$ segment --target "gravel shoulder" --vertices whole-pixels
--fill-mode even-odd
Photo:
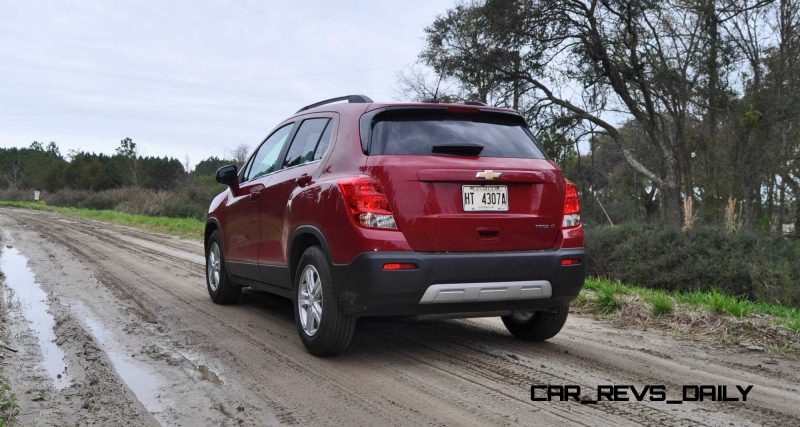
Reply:
[[[47,296],[47,307],[54,320],[55,343],[62,352],[69,384],[60,390],[45,370],[37,332],[18,310],[11,310],[8,338],[17,353],[1,352],[0,368],[19,396],[20,424],[53,425],[76,424],[191,425],[206,424],[239,425],[309,424],[320,425],[534,425],[573,424],[658,425],[800,425],[800,363],[745,350],[682,339],[658,331],[619,327],[609,322],[572,315],[561,334],[549,342],[536,344],[513,341],[498,318],[428,322],[382,319],[362,319],[348,354],[322,360],[306,353],[295,330],[288,300],[248,291],[237,306],[215,306],[204,289],[202,243],[47,212],[0,207],[3,248],[11,246],[27,259],[27,267]],[[669,406],[661,402],[602,402],[594,406],[570,402],[530,402],[530,386],[534,384],[576,384],[593,389],[599,384],[665,384],[671,397],[684,384],[754,385],[747,402],[700,402]]]

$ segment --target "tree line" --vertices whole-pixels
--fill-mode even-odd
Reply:
[[[124,138],[113,155],[80,151],[71,152],[64,157],[55,141],[45,144],[35,141],[27,148],[0,148],[0,189],[15,190],[40,190],[53,193],[64,189],[99,191],[130,187],[161,191],[175,190],[178,186],[195,177],[200,181],[204,178],[212,177],[217,168],[235,161],[212,157],[201,160],[190,173],[187,167],[175,158],[138,155],[136,144],[131,138]],[[203,181],[211,182],[212,178]]]
[[[583,191],[588,222],[660,221],[690,227],[696,222],[715,224],[733,220],[745,227],[777,231],[783,223],[793,222],[800,231],[800,144],[800,0],[675,0],[653,1],[566,0],[487,0],[459,4],[438,17],[426,29],[426,46],[419,56],[421,66],[399,74],[399,89],[404,95],[418,99],[436,97],[443,101],[478,101],[519,110],[528,120],[544,147]]]

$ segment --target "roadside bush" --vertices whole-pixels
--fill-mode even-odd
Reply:
[[[32,201],[34,197],[34,190],[26,190],[4,189],[0,189],[0,200],[19,201]]]
[[[65,189],[43,196],[47,204],[55,206],[110,210],[114,210],[127,213],[154,216],[181,217],[204,219],[210,202],[215,195],[222,189],[220,185],[213,181],[213,177],[209,180],[199,177],[178,191],[159,191],[140,188],[123,188],[98,191]]]
[[[589,274],[658,289],[687,291],[694,290],[707,291],[716,290],[726,295],[745,296],[750,299],[800,307],[800,242],[785,239],[781,237],[746,231],[726,235],[722,229],[698,226],[687,232],[669,226],[646,224],[627,224],[587,229],[586,243],[590,254]]]
[[[64,189],[45,196],[45,201],[51,205],[65,207],[71,207],[95,209],[113,209],[123,201],[130,197],[136,191],[133,189],[122,189],[106,190],[97,192],[89,190],[80,190]]]

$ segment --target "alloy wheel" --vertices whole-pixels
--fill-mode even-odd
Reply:
[[[215,293],[219,287],[221,270],[221,259],[219,245],[214,241],[209,248],[207,263],[207,271],[209,287]]]
[[[323,304],[323,299],[321,278],[316,268],[312,265],[307,265],[302,271],[298,289],[298,313],[301,326],[307,336],[314,336],[317,332],[321,323]]]

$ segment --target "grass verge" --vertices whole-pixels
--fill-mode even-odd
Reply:
[[[84,218],[108,222],[176,236],[196,240],[203,240],[204,223],[198,219],[140,215],[108,210],[99,210],[80,208],[50,206],[42,202],[0,201],[0,206],[16,207],[55,212],[74,217]]]
[[[800,357],[800,308],[750,301],[744,298],[726,295],[717,291],[705,292],[672,292],[628,285],[615,281],[596,278],[587,278],[583,292],[574,304],[577,311],[605,315],[627,325],[635,323],[673,329],[692,336],[706,335],[718,341],[741,344],[751,347],[768,347],[785,351]]]
[[[16,401],[16,397],[15,393],[11,392],[9,386],[6,384],[0,384],[0,427],[4,427],[13,423],[19,412],[19,408]]]

